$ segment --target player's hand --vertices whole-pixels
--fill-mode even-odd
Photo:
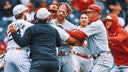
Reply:
[[[87,41],[84,41],[82,47],[88,46],[87,45]]]
[[[10,24],[9,27],[9,31],[12,33],[17,31],[16,27],[12,24]]]
[[[70,45],[75,46],[86,46],[84,44],[84,40],[80,39],[82,40],[78,39],[75,38],[71,36],[65,41],[68,42]]]
[[[84,44],[84,41],[82,41],[78,39],[75,39],[77,40],[71,43],[69,43],[70,45],[75,46],[82,46],[83,48]]]

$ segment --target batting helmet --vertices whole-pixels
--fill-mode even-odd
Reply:
[[[55,5],[53,4],[48,6],[48,10],[52,10],[57,11],[57,8],[59,8]]]
[[[102,13],[102,9],[99,5],[93,4],[91,5],[89,5],[87,11],[86,9],[86,13],[88,11],[95,11],[101,14]]]

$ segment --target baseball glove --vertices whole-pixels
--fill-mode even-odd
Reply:
[[[69,36],[71,36],[77,39],[84,40],[88,37],[80,30],[78,29],[74,29],[72,30],[67,30],[67,33],[71,35]]]

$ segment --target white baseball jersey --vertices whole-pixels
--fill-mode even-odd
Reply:
[[[57,26],[53,24],[52,26],[52,24],[50,25],[57,29],[58,33],[59,33],[60,37],[63,41],[66,41],[69,37],[70,35],[64,30]]]
[[[18,19],[20,20],[17,20],[11,23],[12,24],[18,29],[19,30],[17,30],[21,37],[22,35],[23,37],[25,30],[29,27],[33,25],[33,24],[26,21],[22,19]],[[8,31],[10,30],[7,30],[8,40],[7,49],[10,48],[21,48],[13,39],[13,37],[12,37],[10,32]],[[9,26],[8,25],[8,27],[9,27]]]
[[[73,29],[76,29],[78,27],[69,22],[69,21],[65,20],[63,24],[56,23],[56,21],[57,19],[53,19],[53,20],[51,20],[51,24],[56,25],[56,26],[62,27],[63,30],[73,30]],[[61,51],[69,51],[70,50],[70,45],[69,44],[59,47],[59,50],[61,50]],[[66,39],[68,35],[68,34],[66,34],[66,31],[65,34],[61,32],[59,32],[59,29],[58,32],[59,32],[61,38],[63,41],[66,41],[64,39]],[[63,44],[66,44],[65,42],[63,42]],[[66,37],[64,38],[64,36]],[[67,35],[67,36],[66,36]],[[62,37],[63,36],[63,37]]]
[[[97,21],[90,24],[83,30],[82,30],[88,37],[87,41],[88,45],[87,47],[88,47],[92,55],[98,54],[99,53],[111,51],[110,50],[108,46],[108,41],[107,36],[106,29],[103,24],[101,20],[97,20]]]
[[[65,53],[65,54],[68,54],[66,56],[58,56],[58,59],[60,64],[60,71],[62,71],[62,72],[74,72],[74,68],[73,68],[73,60],[72,60],[72,54],[70,54],[70,52],[69,52],[71,48],[70,48],[70,45],[66,43],[63,39],[65,38],[63,38],[65,36],[63,35],[64,33],[62,33],[60,32],[60,36],[63,41],[62,42],[63,42],[62,46],[61,46],[58,48],[58,53]],[[56,22],[56,19],[53,20],[52,21],[51,23],[61,28],[64,30],[72,30],[72,29],[76,29],[76,26],[71,23],[69,21],[65,20],[63,24],[60,24]],[[63,35],[63,37],[61,37],[61,35]],[[66,34],[66,33],[65,34]],[[65,37],[66,37],[66,36]]]
[[[59,25],[56,23],[56,19],[54,19],[50,21],[51,26],[52,26],[57,29],[58,32],[59,32],[59,34],[62,41],[66,41],[69,38],[70,35],[64,29],[62,29],[56,25]],[[74,25],[71,24],[71,25],[67,25],[69,22],[66,20],[66,23],[65,24],[62,24],[63,25],[66,26],[66,27],[63,28],[68,28],[68,27],[71,28],[71,25],[74,27],[74,28],[71,29],[74,29],[75,28]],[[69,29],[66,29],[66,30],[69,30]],[[61,24],[59,24],[61,26]],[[67,26],[69,26],[67,27]],[[65,24],[66,24],[66,25]],[[63,27],[63,26],[62,26]]]
[[[79,72],[80,67],[82,71],[83,72],[89,72],[91,69],[93,65],[93,58],[84,58],[80,56],[73,54],[72,59],[73,57],[74,66],[74,70],[77,72]],[[72,51],[76,52],[74,53],[79,53],[79,54],[87,56],[91,56],[89,49],[85,46],[86,47],[77,46],[73,46]],[[84,28],[80,28],[80,26],[78,26],[77,29],[82,30],[86,29]],[[86,42],[86,41],[85,40],[85,42]]]
[[[91,55],[89,49],[86,47],[77,46],[73,46],[73,49],[71,49],[77,53],[80,53],[81,54],[90,56]],[[77,29],[83,30],[85,28],[80,28],[80,26],[78,26]],[[86,42],[86,41],[85,40],[85,42]]]

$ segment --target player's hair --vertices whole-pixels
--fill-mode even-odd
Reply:
[[[84,11],[79,14],[88,14]]]
[[[80,18],[82,14],[86,14],[86,15],[88,14],[84,11],[82,12],[80,12]]]
[[[21,19],[23,15],[23,13],[17,15],[15,15],[15,19]]]
[[[86,14],[86,15],[88,14],[84,11],[79,13],[81,14],[79,15]]]
[[[71,7],[68,3],[62,2],[61,1],[58,5],[58,9],[61,5],[65,5],[67,7],[66,10],[67,8],[67,12],[69,15],[72,11],[72,8]]]

